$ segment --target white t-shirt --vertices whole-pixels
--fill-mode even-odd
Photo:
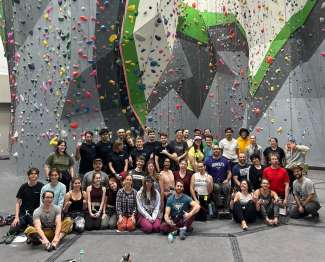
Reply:
[[[226,157],[226,158],[236,162],[238,161],[238,157],[236,153],[236,149],[239,148],[238,145],[237,140],[233,138],[231,139],[233,140],[229,141],[225,138],[223,138],[219,143],[219,147],[223,149],[223,156]]]
[[[198,195],[206,196],[209,195],[208,190],[208,175],[206,174],[203,176],[198,172],[194,174],[194,185],[195,191],[196,191]]]

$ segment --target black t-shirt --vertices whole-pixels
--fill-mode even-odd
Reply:
[[[79,168],[79,172],[80,174],[84,174],[92,170],[93,170],[93,161],[96,157],[96,147],[95,143],[88,144],[86,143],[82,143],[82,144],[80,147],[80,156],[81,156]]]
[[[153,141],[155,142],[146,142],[144,145],[144,149],[149,155],[150,158],[151,154],[154,154],[156,150],[156,148],[161,144],[157,141]]]
[[[112,151],[112,144],[109,140],[107,143],[102,143],[104,142],[100,141],[96,144],[96,158],[101,158],[103,162],[103,167],[106,168],[109,161],[110,155]]]
[[[137,191],[139,191],[142,186],[142,182],[145,176],[145,172],[143,171],[139,172],[134,169],[130,171],[131,176],[132,174],[133,182],[133,188]]]
[[[125,160],[125,159],[129,159],[128,158],[127,154],[123,151],[121,152],[112,152],[109,162],[111,162],[113,166],[115,171],[118,175],[120,173],[124,170]]]
[[[186,142],[185,141],[177,142],[175,141],[177,140],[174,140],[169,143],[168,148],[170,150],[168,150],[170,154],[176,153],[178,157],[182,155],[188,150],[188,146]],[[175,161],[171,161],[171,170],[176,171],[180,170],[178,165]]]
[[[163,146],[160,142],[159,145],[156,147],[155,154],[158,158],[158,161],[160,170],[164,169],[163,168],[163,165],[166,158],[169,158],[166,155],[161,153],[163,150],[167,150],[170,153],[169,145]]]
[[[271,165],[270,160],[270,154],[273,153],[277,153],[279,156],[279,162],[282,167],[285,159],[285,153],[283,149],[279,147],[277,147],[274,151],[271,147],[267,147],[264,151],[263,153],[266,164],[266,166],[267,166]]]
[[[253,165],[252,164],[249,170],[249,180],[252,190],[256,190],[260,188],[261,186],[261,178],[262,180],[263,171],[264,167],[262,166],[261,165],[261,169],[255,169],[257,168]]]
[[[18,191],[16,195],[16,198],[21,199],[22,203],[20,207],[20,215],[23,215],[28,211],[30,215],[33,215],[34,210],[40,206],[40,196],[41,190],[44,185],[43,183],[39,182],[34,186],[30,186],[26,183],[22,184]]]
[[[131,152],[131,154],[129,155],[131,155],[133,167],[136,167],[136,161],[137,157],[142,156],[145,158],[145,163],[144,167],[145,166],[147,161],[148,161],[150,156],[147,152],[147,151],[143,149],[141,150],[136,149],[138,148],[134,148]]]

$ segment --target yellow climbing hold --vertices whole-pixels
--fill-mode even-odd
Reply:
[[[127,10],[130,12],[134,12],[136,9],[136,5],[134,4],[132,4],[128,6]]]
[[[112,34],[109,38],[109,42],[112,43],[117,39],[117,35],[116,34]]]

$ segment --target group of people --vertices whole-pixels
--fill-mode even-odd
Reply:
[[[317,220],[320,206],[313,182],[306,177],[305,156],[309,148],[303,145],[297,145],[294,139],[290,138],[284,150],[278,146],[277,138],[270,138],[270,146],[264,149],[258,144],[254,135],[250,135],[247,129],[241,128],[237,140],[233,136],[233,128],[226,128],[225,137],[219,141],[213,137],[210,130],[195,129],[192,140],[188,130],[176,130],[174,140],[169,141],[167,133],[160,133],[157,142],[155,130],[147,129],[144,137],[133,138],[132,133],[121,129],[117,130],[116,139],[113,143],[108,129],[99,130],[100,139],[96,144],[93,139],[94,135],[91,131],[84,132],[84,141],[78,144],[73,158],[67,151],[67,143],[63,140],[59,140],[55,151],[47,158],[44,168],[45,176],[49,182],[45,185],[38,181],[40,172],[38,168],[30,168],[27,173],[28,181],[21,186],[16,196],[15,218],[8,233],[2,239],[2,243],[10,243],[18,233],[24,231],[27,237],[27,243],[43,244],[46,250],[50,251],[56,248],[62,238],[73,230],[81,233],[85,230],[112,229],[119,231],[134,231],[137,226],[144,232],[179,233],[180,239],[184,239],[193,229],[192,224],[194,220],[203,221],[232,215],[234,220],[239,223],[243,231],[259,216],[269,225],[278,225],[279,215],[288,213],[293,219],[310,215]],[[293,195],[295,202],[288,210],[290,191]],[[79,172],[74,172],[75,161],[79,161]]]

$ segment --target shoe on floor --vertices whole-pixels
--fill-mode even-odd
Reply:
[[[16,237],[17,236],[13,234],[11,235],[10,235],[6,238],[5,243],[6,244],[11,244]]]
[[[0,244],[4,244],[5,243],[7,238],[8,238],[9,234],[7,233],[6,235],[2,236],[0,240]]]
[[[179,236],[181,240],[185,240],[187,235],[186,232],[186,227],[181,227],[183,228],[180,228]]]

